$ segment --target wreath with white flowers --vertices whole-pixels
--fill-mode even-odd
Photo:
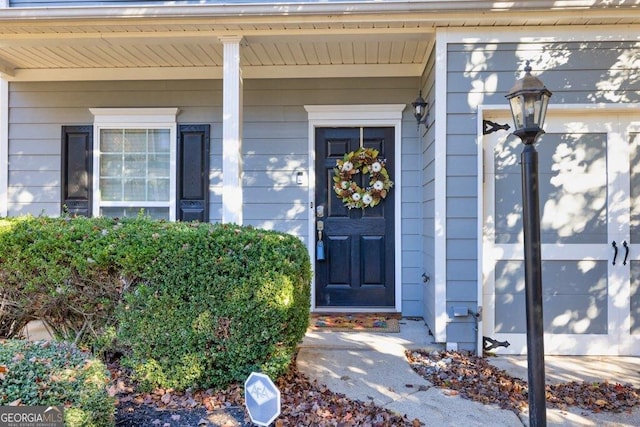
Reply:
[[[358,150],[345,154],[342,160],[338,160],[334,169],[333,186],[335,192],[349,209],[356,208],[360,208],[373,207],[379,204],[388,194],[393,184],[385,167],[386,160],[378,158],[379,152],[372,148],[360,148]],[[354,179],[359,172],[364,175],[369,174],[369,182],[367,187],[363,188],[358,185]]]

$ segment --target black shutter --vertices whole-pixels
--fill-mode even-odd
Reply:
[[[62,212],[66,212],[72,215],[83,216],[91,216],[92,194],[92,162],[93,126],[62,126],[62,141],[61,194]]]
[[[177,180],[177,219],[181,221],[192,221],[209,222],[209,163],[210,125],[179,125],[177,160],[178,161]]]

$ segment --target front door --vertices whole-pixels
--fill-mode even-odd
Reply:
[[[352,308],[389,310],[395,308],[394,255],[394,188],[388,193],[387,197],[374,207],[348,209],[333,189],[333,179],[336,162],[346,154],[362,147],[377,149],[380,158],[386,159],[386,168],[392,180],[394,176],[394,127],[350,127],[346,128],[316,128],[315,135],[316,165],[316,187],[315,204],[316,222],[321,230],[316,232],[315,290],[316,308]],[[362,187],[368,185],[368,175],[358,174],[354,180]]]
[[[632,112],[584,111],[579,114],[551,112],[547,120],[546,133],[538,142],[541,220],[543,313],[545,334],[545,353],[550,354],[589,354],[640,355],[640,189],[640,146],[639,142],[640,122]],[[483,263],[484,271],[485,336],[509,341],[511,345],[498,351],[521,354],[526,352],[526,341],[523,244],[521,212],[521,189],[519,156],[522,149],[521,140],[502,131],[485,137],[485,186]]]

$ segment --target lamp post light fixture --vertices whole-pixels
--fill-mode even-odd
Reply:
[[[546,427],[545,371],[544,358],[544,336],[542,290],[541,248],[538,173],[538,154],[534,145],[538,137],[544,133],[543,126],[551,93],[538,78],[531,75],[531,68],[528,60],[525,67],[525,76],[517,81],[506,97],[509,101],[515,127],[513,134],[519,137],[524,144],[521,156],[524,247],[526,314],[528,374],[529,426],[534,427]]]
[[[422,124],[426,124],[428,103],[423,99],[420,91],[419,95],[413,103],[411,104],[414,110],[413,114],[417,121],[418,125]]]

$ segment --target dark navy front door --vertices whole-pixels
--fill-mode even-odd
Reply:
[[[394,203],[395,189],[391,190],[385,199],[375,207],[363,209],[348,209],[332,189],[335,163],[347,153],[354,151],[361,147],[377,149],[381,158],[386,158],[386,168],[392,180],[396,172],[394,166],[394,128],[390,127],[317,128],[315,133],[316,157],[316,214],[321,208],[322,216],[315,219],[324,223],[321,237],[316,232],[316,239],[321,238],[324,249],[324,260],[316,260],[316,307],[395,308],[394,257]],[[358,185],[363,186],[363,174],[357,174]]]

